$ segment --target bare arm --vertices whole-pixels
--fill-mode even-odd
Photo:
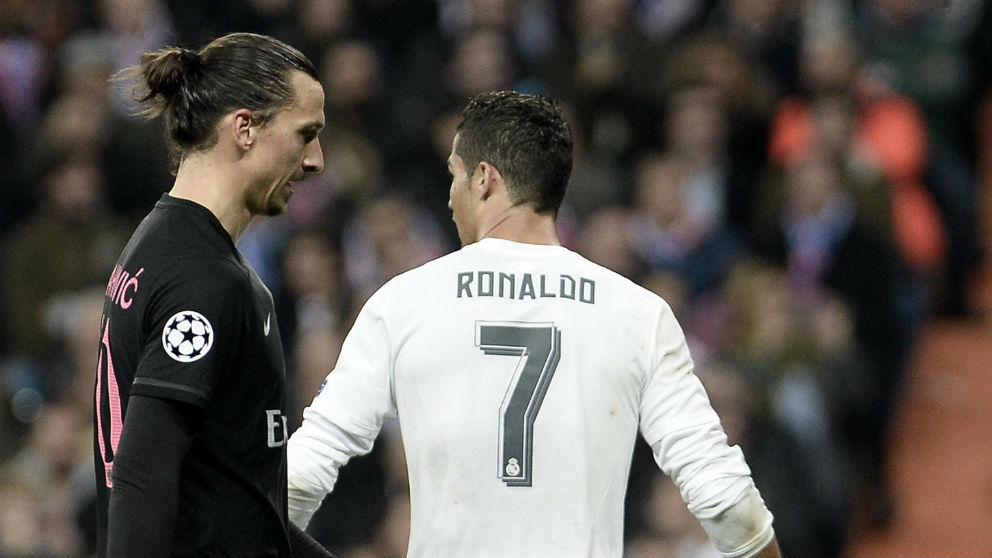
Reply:
[[[780,550],[777,542],[777,538],[773,537],[771,541],[763,548],[753,555],[756,558],[781,558]]]

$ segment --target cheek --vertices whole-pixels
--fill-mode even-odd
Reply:
[[[470,195],[467,184],[461,181],[454,189],[452,195],[452,201],[456,208],[457,208],[463,213],[467,213],[470,203]]]
[[[284,166],[288,168],[301,166],[305,155],[305,149],[288,149],[282,153],[282,161],[284,162]]]
[[[270,154],[271,158],[270,160],[274,167],[289,167],[297,165],[304,157],[304,146],[298,146],[293,137],[287,135],[276,140]]]

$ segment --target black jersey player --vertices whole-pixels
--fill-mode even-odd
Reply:
[[[162,116],[179,158],[175,184],[137,228],[115,266],[106,290],[95,391],[95,458],[98,493],[98,549],[100,556],[284,556],[327,553],[316,542],[288,523],[286,509],[286,468],[285,367],[271,294],[235,246],[254,216],[282,214],[292,194],[292,182],[323,168],[323,158],[317,134],[324,124],[323,91],[313,64],[294,48],[266,36],[238,33],[218,38],[197,52],[175,46],[143,55],[141,63],[124,74],[138,80],[138,100],[147,103],[146,116]]]

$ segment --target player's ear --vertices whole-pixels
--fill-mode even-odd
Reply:
[[[485,161],[480,161],[476,175],[472,178],[477,181],[480,191],[480,199],[485,200],[495,194],[503,185],[503,180],[500,172],[495,166]]]
[[[256,134],[256,129],[251,111],[245,108],[240,108],[233,113],[229,131],[234,141],[241,149],[246,151],[250,149],[255,140]]]

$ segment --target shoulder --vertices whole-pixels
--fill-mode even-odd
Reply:
[[[625,297],[630,298],[638,304],[643,304],[650,301],[663,304],[664,300],[660,296],[629,278],[615,271],[589,260],[582,255],[572,250],[567,250],[567,258],[571,260],[577,268],[582,269],[586,275],[619,292]]]
[[[413,286],[427,286],[436,285],[438,277],[442,276],[458,266],[464,259],[463,248],[439,257],[402,273],[398,274],[387,281],[380,290],[391,290],[409,288]]]
[[[177,298],[211,305],[240,304],[252,291],[250,275],[247,270],[233,259],[213,255],[189,254],[160,260],[154,273],[154,286],[161,296],[168,298]]]
[[[155,276],[144,311],[143,324],[155,339],[177,328],[195,327],[198,322],[206,332],[214,332],[228,340],[239,338],[251,317],[255,305],[249,277],[233,262],[222,258],[190,257],[173,260],[171,265]]]
[[[439,257],[404,272],[395,275],[374,291],[364,303],[362,307],[377,314],[398,316],[420,311],[423,307],[437,303],[456,288],[453,282],[458,270],[465,268],[466,257],[464,248]]]

